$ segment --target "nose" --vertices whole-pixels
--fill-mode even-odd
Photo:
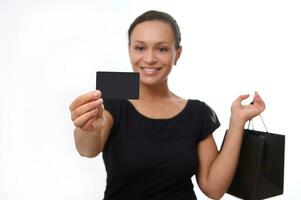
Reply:
[[[144,57],[144,61],[148,64],[150,65],[157,62],[157,58],[155,52],[151,50],[150,50],[148,51],[147,51],[146,55]]]

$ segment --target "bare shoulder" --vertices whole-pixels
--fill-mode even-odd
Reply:
[[[172,99],[173,103],[174,103],[179,106],[181,107],[185,107],[186,103],[187,105],[188,100],[182,97],[178,96],[174,94],[172,95],[174,95]]]

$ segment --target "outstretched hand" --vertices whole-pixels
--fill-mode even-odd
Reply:
[[[255,92],[255,95],[251,104],[247,105],[242,105],[242,101],[246,99],[250,96],[249,94],[240,96],[232,103],[231,110],[231,117],[244,123],[249,120],[263,112],[265,108],[265,104],[257,92]]]
[[[71,103],[69,107],[71,114],[71,118],[75,127],[79,128],[85,131],[100,131],[104,123],[104,114],[103,116],[104,109],[103,100],[101,97],[101,92],[97,90],[98,91],[93,91],[82,95],[78,97]]]

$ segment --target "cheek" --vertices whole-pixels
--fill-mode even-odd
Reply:
[[[132,64],[137,64],[142,58],[142,56],[138,54],[132,53],[130,53],[130,60]]]
[[[173,65],[175,60],[175,56],[174,56],[171,54],[166,54],[168,55],[161,56],[160,59],[164,64],[169,65]]]

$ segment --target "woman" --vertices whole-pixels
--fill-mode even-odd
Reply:
[[[107,185],[103,199],[154,199],[175,200],[179,199],[188,200],[196,199],[191,180],[192,175],[196,175],[198,186],[209,198],[220,199],[227,190],[234,174],[238,160],[244,126],[246,121],[261,113],[265,109],[265,104],[256,92],[252,104],[246,106],[240,103],[250,95],[241,95],[232,103],[230,121],[228,133],[222,150],[218,152],[212,133],[220,125],[214,111],[207,105],[201,101],[181,98],[169,90],[167,78],[173,67],[180,57],[182,49],[180,45],[181,37],[177,23],[169,14],[156,11],[148,11],[137,18],[130,27],[128,33],[129,40],[128,49],[133,71],[140,73],[140,100],[109,100],[103,101],[101,97],[101,91],[94,91],[80,96],[70,104],[70,108],[72,119],[75,126],[75,141],[78,152],[83,156],[95,157],[102,151],[107,173]]]

